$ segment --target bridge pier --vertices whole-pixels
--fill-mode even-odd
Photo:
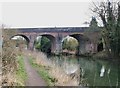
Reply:
[[[52,41],[51,48],[51,53],[55,53],[55,50],[56,46],[55,48],[56,44],[56,41]]]
[[[96,53],[97,51],[97,43],[93,43],[93,53]]]
[[[77,55],[82,55],[87,53],[87,48],[86,50],[87,42],[88,41],[82,40],[78,40],[80,41],[79,44],[78,48]]]
[[[61,36],[58,32],[58,36],[57,34],[56,39],[55,43],[56,41],[55,46],[55,52],[54,52],[56,55],[60,55],[62,52],[62,34]]]
[[[28,45],[28,50],[29,50],[33,51],[34,49],[34,42],[32,42],[30,41]]]
[[[85,54],[85,41],[83,40],[81,42],[80,40],[79,50],[79,54],[78,52],[79,56],[81,54]]]
[[[62,53],[62,44],[60,43],[61,44],[57,43],[56,46],[55,54],[58,55]]]
[[[97,52],[97,44],[89,41],[83,40],[79,40],[80,42],[79,43],[77,55],[82,55],[87,54],[90,53],[88,54],[93,54]]]
[[[29,50],[33,51],[34,49],[34,43],[36,36],[35,35],[31,35],[29,36],[30,40],[28,44],[28,50]]]

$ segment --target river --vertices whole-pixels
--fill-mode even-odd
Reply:
[[[84,81],[82,81],[86,83],[90,86],[110,86],[110,87],[114,86],[118,86],[118,66],[117,62],[109,60],[94,59],[89,57],[90,58],[86,57],[82,57],[68,56],[51,56],[47,58],[50,59],[48,60],[54,61],[56,66],[58,66],[63,69],[64,69],[65,73],[67,74],[71,74],[80,69],[81,73],[79,74],[82,79],[84,79]]]

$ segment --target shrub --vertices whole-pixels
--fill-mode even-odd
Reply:
[[[3,37],[2,52],[2,77],[3,75],[2,80],[2,84],[5,85],[10,86],[14,85],[15,81],[16,81],[14,75],[12,74],[15,74],[15,70],[17,69],[17,65],[16,58],[17,53],[14,46],[14,42],[10,40],[10,34],[13,32],[11,30],[7,30],[3,29],[2,32],[3,30],[2,34],[3,33],[2,35]]]

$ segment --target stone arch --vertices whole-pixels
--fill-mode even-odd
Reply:
[[[29,46],[30,39],[25,35],[21,34],[17,34],[12,36],[11,35],[10,40],[14,37],[16,36],[20,36],[24,38],[26,40],[27,44],[27,49]]]
[[[49,34],[43,34],[39,35],[36,37],[41,36],[48,38],[51,42],[51,48],[50,52],[53,53],[54,53],[56,44],[56,39],[53,35]]]
[[[79,44],[77,49],[78,49],[76,54],[78,55],[88,53],[88,47],[90,43],[90,39],[83,34],[80,34],[76,33],[78,34],[72,34],[66,35],[74,38],[78,41]],[[66,36],[65,35],[65,37],[66,37]]]

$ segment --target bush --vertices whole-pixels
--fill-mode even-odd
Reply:
[[[14,85],[15,81],[15,79],[13,79],[14,78],[16,77],[13,77],[13,74],[15,74],[15,70],[17,69],[17,65],[16,58],[17,53],[14,46],[14,42],[10,40],[10,38],[9,34],[12,33],[10,30],[6,30],[4,29],[2,30],[3,32],[3,36],[2,34],[3,38],[2,51],[2,77],[3,75],[2,80],[2,84],[5,85],[10,86]],[[12,78],[12,79],[14,80],[11,80],[11,76]]]

